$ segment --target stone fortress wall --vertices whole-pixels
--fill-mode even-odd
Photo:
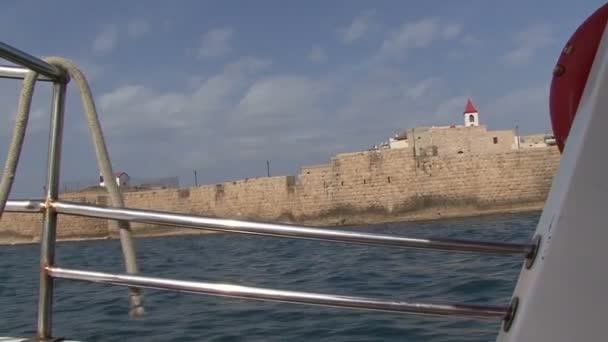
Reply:
[[[255,178],[189,188],[125,192],[126,207],[145,208],[217,217],[326,225],[371,223],[475,215],[493,212],[541,209],[560,160],[558,149],[553,146],[524,149],[499,148],[514,143],[509,136],[498,136],[498,142],[485,149],[477,147],[476,139],[493,139],[497,132],[486,132],[484,126],[448,129],[437,132],[421,151],[412,145],[407,148],[378,150],[340,154],[331,159],[327,164],[303,167],[299,175]],[[5,213],[0,225],[0,241],[35,241],[40,237],[41,215]],[[59,239],[82,239],[115,236],[115,232],[110,232],[105,220],[60,215],[58,233]],[[101,191],[62,194],[62,200],[100,204],[109,204],[109,197]],[[141,224],[132,224],[137,234],[152,235],[175,232],[163,227],[152,227]],[[469,130],[468,138],[449,136],[457,130]],[[421,135],[420,142],[431,138]],[[416,133],[410,136],[418,141]]]

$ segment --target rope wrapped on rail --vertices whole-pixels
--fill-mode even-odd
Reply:
[[[0,183],[0,221],[13,184],[23,144],[29,117],[30,110],[35,86],[35,82],[37,78],[37,74],[33,72],[29,72],[24,79],[20,96],[17,114],[15,120],[15,124],[11,141],[8,151],[3,174]]]
[[[99,168],[104,179],[109,180],[113,179],[113,172],[94,101],[89,85],[84,75],[72,61],[59,57],[46,57],[45,61],[59,68],[77,83],[87,122],[94,146]],[[4,173],[0,185],[0,220],[8,198],[12,187],[26,131],[36,81],[39,75],[31,70],[24,79],[20,96],[16,118],[16,122],[5,165]],[[127,274],[137,274],[138,270],[129,221],[111,221],[112,227],[118,228]],[[137,317],[143,315],[142,296],[140,288],[130,288],[130,316]],[[124,202],[118,185],[114,182],[106,181],[106,188],[114,207],[124,207]]]

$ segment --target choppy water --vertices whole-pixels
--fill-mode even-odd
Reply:
[[[143,274],[149,275],[295,290],[403,299],[507,304],[522,263],[522,258],[514,257],[420,251],[236,235],[215,235],[140,239],[137,244]],[[240,300],[147,290],[145,299],[148,313],[144,320],[132,321],[127,318],[126,288],[57,280],[54,319],[54,335],[86,341],[422,341],[494,341],[500,322],[387,313]],[[0,246],[0,336],[33,336],[36,323],[38,245]],[[358,228],[368,231],[422,237],[443,237],[524,242],[531,237],[538,218],[537,213],[412,223],[387,224]],[[120,272],[122,266],[118,241],[90,241],[58,244],[56,264],[67,267]]]

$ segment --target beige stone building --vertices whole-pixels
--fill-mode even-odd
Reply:
[[[521,149],[536,148],[540,148],[550,146],[556,144],[555,140],[553,136],[548,134],[532,134],[534,135],[518,136],[518,148]]]
[[[463,115],[463,125],[457,125],[433,127],[421,127],[409,129],[390,139],[388,143],[384,143],[374,149],[389,149],[410,148],[416,156],[447,156],[465,154],[498,153],[527,148],[547,147],[550,143],[550,136],[541,134],[519,137],[514,130],[488,130],[487,126],[480,124],[480,116],[472,101],[468,99]]]

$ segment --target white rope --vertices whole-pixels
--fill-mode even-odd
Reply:
[[[74,63],[66,59],[58,57],[47,57],[45,61],[58,67],[69,75],[71,79],[75,81],[79,90],[87,122],[94,146],[99,168],[103,177],[106,181],[105,186],[108,191],[113,207],[124,207],[124,202],[118,184],[109,180],[113,179],[112,168],[92,94],[85,76]],[[0,220],[13,183],[26,131],[34,89],[38,74],[30,70],[24,79],[20,96],[15,126],[11,143],[9,147],[8,156],[6,161],[4,174],[0,183]],[[110,221],[113,228],[118,228],[127,273],[136,274],[138,270],[129,221]],[[144,314],[141,298],[141,290],[137,288],[130,288],[130,316],[138,317]]]
[[[18,163],[23,144],[30,112],[31,103],[33,96],[36,81],[38,74],[31,72],[26,75],[23,82],[23,86],[20,94],[18,107],[13,134],[9,147],[3,175],[0,184],[0,219],[1,219],[10,192],[13,184]]]

